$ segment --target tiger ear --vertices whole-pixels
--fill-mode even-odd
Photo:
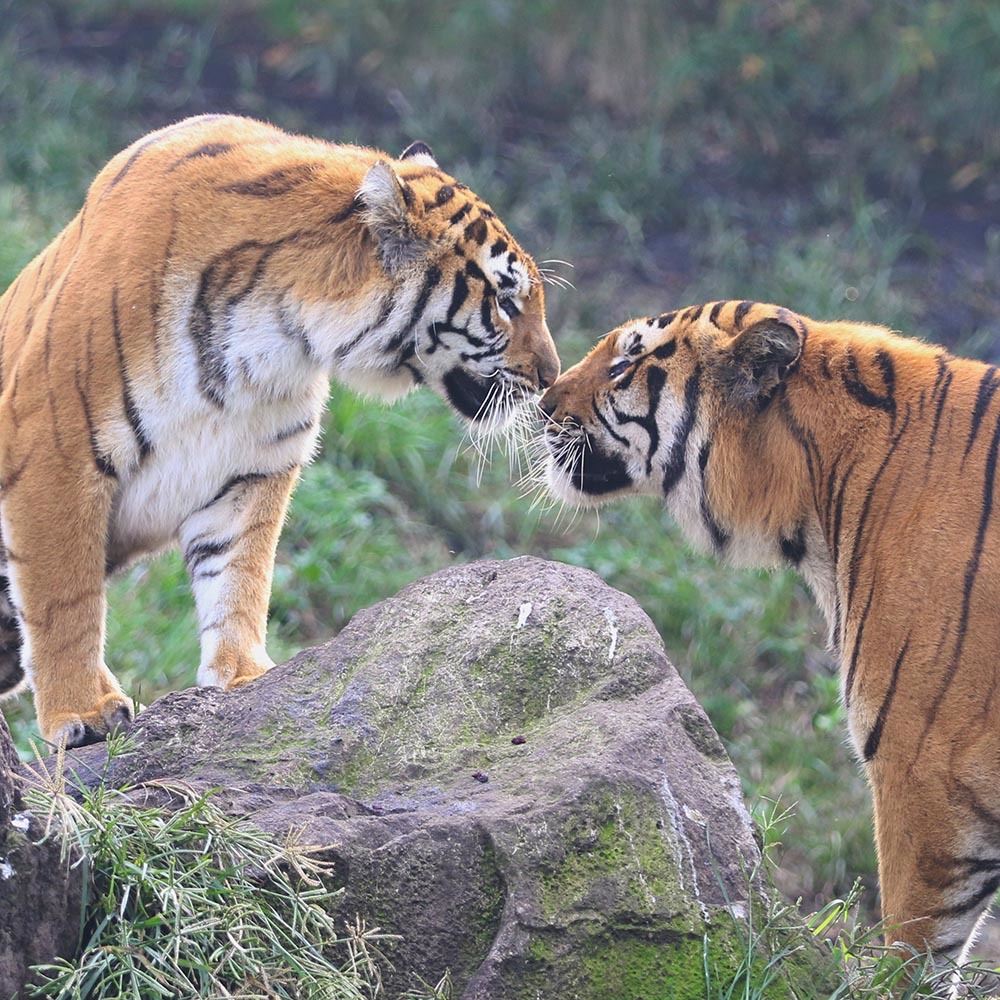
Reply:
[[[369,168],[358,190],[357,199],[361,204],[363,217],[374,238],[380,262],[388,273],[394,273],[421,259],[425,250],[425,243],[413,229],[406,197],[401,181],[388,162],[380,159]]]
[[[430,167],[438,168],[438,164],[435,159],[434,154],[430,146],[424,142],[420,141],[415,141],[406,147],[398,158],[401,160],[411,160],[419,164]]]
[[[764,319],[753,324],[734,338],[723,356],[720,375],[724,391],[733,403],[741,407],[756,405],[760,409],[767,403],[800,359],[804,341],[804,335],[793,326],[775,319]]]

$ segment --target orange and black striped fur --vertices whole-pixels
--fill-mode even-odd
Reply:
[[[447,400],[462,417],[490,429],[507,421],[521,400],[554,380],[560,367],[545,321],[540,273],[486,204],[437,166],[427,146],[415,143],[396,161],[374,150],[292,136],[264,123],[210,114],[150,133],[110,161],[93,182],[80,213],[22,273],[0,300],[0,509],[5,603],[0,620],[0,690],[14,690],[25,676],[33,686],[41,731],[48,739],[76,745],[96,739],[130,717],[129,703],[104,662],[105,577],[134,557],[176,542],[182,548],[196,600],[203,649],[198,682],[232,688],[266,671],[265,622],[276,542],[299,469],[314,453],[330,377],[381,397],[395,397],[424,382]]]
[[[609,334],[545,393],[547,480],[555,495],[574,504],[594,504],[628,494],[659,494],[691,540],[738,564],[795,566],[807,580],[829,623],[831,644],[840,661],[850,734],[873,791],[883,910],[892,941],[956,957],[963,954],[1000,883],[1000,507],[997,479],[1000,432],[1000,371],[874,326],[816,322],[778,307],[748,302],[718,302],[628,323]]]

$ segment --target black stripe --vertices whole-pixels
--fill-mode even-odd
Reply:
[[[392,339],[389,345],[389,350],[394,351],[399,349],[411,336],[416,325],[425,311],[431,295],[442,279],[442,273],[439,267],[432,265],[428,269],[422,286],[410,315],[400,331]]]
[[[613,439],[625,448],[629,446],[627,439],[617,433],[611,426],[599,408],[597,401],[596,396],[592,396],[591,403],[592,409],[599,422]]]
[[[472,206],[468,202],[459,208],[448,220],[448,225],[453,225],[459,222],[468,214],[472,211]]]
[[[218,577],[225,572],[226,567],[213,569],[192,571],[188,573],[192,582]]]
[[[311,179],[318,170],[320,165],[314,162],[278,168],[252,180],[234,182],[219,188],[220,192],[260,198],[271,198],[287,194]]]
[[[257,244],[244,244],[238,250],[240,255],[245,256],[246,260],[239,260],[236,249],[225,257],[227,268],[218,281],[218,293],[222,292],[235,283],[240,274],[253,259],[255,253],[256,257],[248,276],[234,290],[228,290],[226,301],[227,308],[236,305],[252,293],[263,276],[267,264],[278,248],[278,244],[261,245]]]
[[[195,343],[198,356],[199,378],[199,388],[205,397],[216,406],[220,408],[224,407],[224,394],[223,387],[226,380],[225,360],[215,340],[214,333],[214,324],[209,299],[209,291],[211,280],[211,267],[202,272],[198,290],[192,306],[192,311],[187,330]]]
[[[871,761],[877,752],[881,741],[886,720],[896,691],[901,665],[907,653],[911,637],[908,636],[895,661],[889,685],[882,703],[878,711],[875,723],[866,740],[863,751],[863,757],[866,762]]]
[[[869,388],[860,377],[857,360],[853,353],[848,351],[846,359],[845,370],[842,375],[844,385],[849,394],[857,401],[868,408],[880,409],[888,413],[894,423],[896,412],[896,405],[894,396],[895,376],[892,361],[887,352],[880,350],[876,354],[874,360],[881,370],[885,386],[885,395],[880,395]]]
[[[711,538],[714,550],[719,553],[727,546],[730,536],[718,523],[710,506],[707,494],[706,475],[707,466],[710,458],[711,442],[707,440],[701,447],[698,459],[701,481],[700,511],[702,518]]]
[[[864,530],[870,513],[875,491],[879,482],[908,428],[911,414],[908,406],[902,426],[892,441],[875,474],[868,485],[860,516],[854,531],[855,544],[851,555],[846,609],[849,614],[853,604],[853,598],[861,563],[861,553],[866,543]]]
[[[696,367],[685,384],[685,408],[683,417],[677,433],[668,453],[665,465],[662,485],[663,495],[667,497],[683,476],[685,469],[687,443],[696,419],[696,407],[700,390],[701,367]]]
[[[619,424],[635,423],[644,429],[648,437],[646,465],[646,474],[651,475],[653,459],[659,448],[660,436],[657,415],[663,388],[666,382],[666,374],[662,369],[654,365],[647,365],[645,369],[647,376],[645,397],[648,403],[646,413],[639,416],[625,414],[612,405],[614,415]]]
[[[937,405],[930,438],[928,453],[928,464],[933,456],[935,448],[943,411],[954,375],[951,369],[947,368],[946,372],[939,371],[939,382],[943,373],[944,378],[940,386],[940,394],[938,398]],[[937,383],[934,390],[938,389]]]
[[[329,218],[331,224],[338,225],[346,221],[360,213],[364,206],[363,199],[357,194],[349,204],[342,210]]]
[[[672,311],[659,316],[657,320],[657,324],[659,328],[663,329],[670,325],[675,319],[677,314],[676,311]]]
[[[653,357],[659,360],[667,360],[675,354],[677,347],[677,343],[674,338],[656,347],[651,353]]]
[[[872,603],[875,590],[875,579],[874,574],[866,604],[856,631],[851,658],[844,686],[844,698],[845,708],[850,708],[853,686],[862,643],[865,626],[867,622]]]
[[[212,142],[203,144],[179,158],[168,168],[167,173],[172,172],[191,160],[203,158],[214,158],[222,155],[235,148],[234,144],[226,142]]]
[[[34,318],[36,309],[39,299],[36,294],[40,278],[48,261],[47,255],[39,263],[34,272],[34,277],[31,288],[26,300],[28,305],[23,324],[25,332],[30,332],[34,322]]]
[[[112,289],[112,330],[117,352],[122,385],[123,406],[126,418],[138,445],[140,462],[146,458],[152,450],[152,445],[143,427],[141,417],[133,397],[124,354],[118,307],[118,290],[117,286]]]
[[[685,320],[689,323],[693,323],[697,321],[703,312],[704,305],[697,305],[699,306],[689,308],[685,313]]]
[[[291,309],[283,300],[279,306],[279,330],[284,337],[298,343],[305,357],[311,362],[318,365],[320,360],[314,351],[306,329],[302,323],[293,316]]]
[[[433,200],[427,204],[428,209],[438,208],[448,203],[454,199],[455,195],[455,190],[453,186],[449,184],[443,184],[436,193]]]
[[[995,875],[984,883],[972,896],[961,902],[950,906],[931,911],[927,916],[937,919],[960,916],[978,908],[990,900],[1000,886],[1000,875]]]
[[[440,168],[427,166],[415,166],[413,170],[405,169],[397,171],[398,175],[402,181],[410,182],[432,176],[438,178],[442,177],[442,172]]]
[[[822,527],[829,549],[833,548],[835,536],[833,529],[833,523],[836,519],[835,510],[834,492],[838,468],[845,449],[841,449],[836,456],[826,481],[825,502],[820,512],[823,520]],[[837,562],[834,555],[833,564],[835,571]],[[842,480],[842,489],[844,484]]]
[[[198,542],[185,551],[184,559],[189,571],[193,572],[200,564],[208,559],[223,555],[231,550],[240,539],[240,536],[234,536],[218,541],[210,541]]]
[[[814,434],[799,423],[793,412],[787,395],[782,395],[781,400],[781,413],[784,418],[787,428],[802,449],[805,459],[814,501],[818,509],[821,498],[818,489],[818,478],[822,473],[822,460]]]
[[[277,444],[293,438],[313,429],[316,424],[316,419],[312,417],[297,423],[279,432],[271,438],[270,443]]]
[[[753,307],[755,303],[751,301],[741,301],[736,307],[734,315],[733,327],[735,331],[739,331],[747,314]]]
[[[464,275],[460,272],[456,272],[454,279],[454,285],[453,294],[446,315],[446,322],[450,324],[453,322],[455,316],[468,297],[469,293],[469,285]]]
[[[963,805],[970,810],[978,821],[992,831],[1000,828],[1000,813],[994,811],[984,804],[972,788],[957,778],[951,780],[950,797],[953,801],[961,799]]]
[[[495,345],[478,352],[471,352],[463,351],[459,352],[459,357],[463,362],[476,361],[502,356],[506,351],[510,343],[509,339],[505,339]],[[467,339],[480,343],[477,338],[472,337],[465,331],[460,331],[466,334]]]
[[[209,401],[221,409],[225,401],[225,390],[229,376],[221,338],[217,334],[217,325],[214,313],[220,297],[226,295],[224,307],[230,309],[251,293],[262,278],[267,264],[279,247],[307,237],[316,237],[319,233],[296,231],[274,241],[265,243],[258,240],[247,240],[222,252],[209,262],[202,271],[187,330],[195,343],[198,357],[200,391]],[[249,275],[244,273],[250,265]]]
[[[982,507],[976,536],[965,574],[962,605],[957,629],[955,647],[945,674],[926,720],[921,742],[925,739],[935,721],[941,705],[959,667],[967,634],[973,588],[979,571],[987,527],[992,514],[998,454],[1000,447],[1000,419],[994,429],[985,467]]]
[[[856,457],[844,474],[837,492],[832,527],[832,549],[834,570],[837,571],[839,567],[839,560],[842,522],[847,487],[858,460]],[[831,472],[831,482],[833,477]]]
[[[718,317],[726,302],[720,301],[715,304],[711,310],[709,316],[709,321],[714,325],[718,326]]]
[[[984,416],[1000,383],[997,377],[997,368],[991,364],[986,370],[979,384],[976,401],[972,415],[970,432],[963,458],[963,462],[969,455],[979,431]]]
[[[204,505],[200,508],[198,512],[202,511],[212,506],[223,498],[232,491],[240,486],[259,481],[268,478],[267,473],[251,472],[234,477],[227,481],[217,493]]]
[[[151,334],[153,342],[155,371],[158,377],[161,367],[161,339],[159,325],[159,316],[164,294],[167,279],[173,260],[177,234],[178,212],[176,198],[171,203],[171,221],[161,266],[159,268],[155,288],[151,287],[150,292],[150,311],[152,326]],[[153,281],[151,276],[151,286]]]
[[[81,383],[81,374],[78,368],[75,374],[75,386],[79,396],[88,430],[90,444],[95,465],[100,474],[108,478],[117,479],[117,472],[109,458],[102,453],[98,447],[97,436],[89,405]]]
[[[366,338],[383,327],[389,318],[395,305],[394,295],[390,292],[383,297],[378,314],[374,320],[363,328],[346,344],[339,346],[334,353],[334,357],[341,360],[345,358]],[[304,328],[300,334],[308,341]]]
[[[160,130],[140,141],[126,162],[109,184],[106,191],[110,191],[120,183],[145,150],[175,132],[222,117],[217,114],[205,114],[177,123]]]
[[[465,228],[462,235],[463,239],[468,242],[474,242],[478,245],[484,244],[488,237],[488,230],[485,221],[481,218],[476,218],[469,223]]]

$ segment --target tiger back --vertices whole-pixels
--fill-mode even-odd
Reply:
[[[635,493],[660,496],[691,542],[736,565],[793,566],[806,578],[829,624],[831,647],[838,658],[851,738],[872,789],[883,909],[889,940],[950,957],[963,957],[1000,882],[1000,657],[996,656],[1000,599],[1000,513],[997,509],[997,466],[1000,449],[1000,371],[865,324],[816,322],[779,307],[748,302],[715,302],[628,323],[607,335],[583,361],[566,371],[543,396],[548,483],[556,497],[587,506]]]
[[[98,174],[77,217],[28,265],[0,300],[0,510],[6,602],[0,609],[0,688],[11,691],[30,680],[43,736],[72,746],[91,742],[130,718],[129,702],[104,662],[105,578],[141,554],[179,543],[191,578],[201,635],[200,683],[232,687],[256,677],[271,664],[264,647],[266,612],[277,539],[294,483],[316,448],[330,378],[389,400],[423,383],[443,397],[462,419],[492,430],[506,425],[523,401],[552,382],[560,367],[546,324],[539,271],[485,202],[438,167],[428,147],[417,142],[395,161],[376,150],[298,137],[246,118],[206,115],[153,132],[119,154]]]

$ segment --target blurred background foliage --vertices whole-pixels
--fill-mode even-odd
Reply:
[[[1000,7],[991,0],[760,0],[638,0],[614,5],[593,0],[493,0],[459,4],[435,0],[117,0],[0,0],[0,288],[4,286],[77,210],[90,178],[110,155],[149,129],[200,111],[232,111],[262,117],[291,130],[398,151],[416,137],[430,142],[443,165],[489,200],[535,258],[569,260],[575,291],[549,290],[550,320],[566,365],[578,359],[599,335],[628,318],[718,297],[775,301],[814,317],[875,321],[995,361],[1000,356]],[[483,471],[456,422],[437,399],[419,392],[391,410],[334,389],[322,455],[304,476],[281,544],[271,619],[271,653],[278,658],[336,633],[352,614],[419,576],[456,561],[530,553],[589,566],[642,603],[725,740],[752,800],[764,796],[795,806],[778,882],[810,910],[845,892],[858,872],[875,884],[868,794],[848,750],[835,670],[824,651],[824,627],[797,577],[730,571],[687,551],[656,503],[634,501],[594,514],[546,511],[518,493],[504,458]],[[139,701],[193,683],[198,656],[192,607],[181,561],[170,555],[131,571],[112,588],[108,661]],[[28,698],[5,708],[25,753],[34,720]]]

